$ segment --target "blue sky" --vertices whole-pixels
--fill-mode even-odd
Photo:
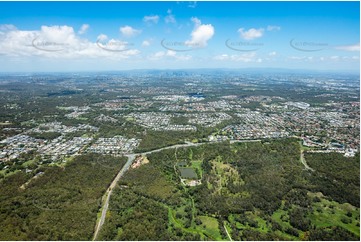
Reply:
[[[359,71],[360,55],[360,2],[0,2],[0,71],[91,71],[135,69],[226,68],[245,68],[249,67],[327,70],[348,70]]]

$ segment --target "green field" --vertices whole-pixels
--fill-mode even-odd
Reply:
[[[203,232],[214,240],[223,240],[220,234],[218,227],[218,223],[217,219],[211,217],[205,216],[199,216],[199,218],[202,222],[202,225],[197,227],[197,229],[201,230]]]

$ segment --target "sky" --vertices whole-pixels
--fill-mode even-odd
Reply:
[[[110,71],[140,69],[239,68],[278,68],[335,71],[359,71],[360,61],[360,2],[338,2],[0,2],[0,72],[99,71]]]

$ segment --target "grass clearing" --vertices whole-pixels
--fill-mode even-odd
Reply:
[[[36,163],[36,160],[34,159],[30,160],[29,160],[23,163],[22,165],[23,167],[27,167],[31,165]]]
[[[168,217],[169,225],[173,224],[175,227],[179,228],[184,231],[189,233],[198,234],[200,235],[202,240],[204,240],[207,238],[203,238],[206,236],[202,233],[205,232],[200,229],[185,228],[182,223],[179,222],[175,217],[175,213],[171,208],[167,206],[168,210]],[[212,238],[212,240],[216,240],[214,239]],[[171,227],[169,226],[168,226],[169,228]]]
[[[222,240],[222,238],[218,228],[218,223],[217,219],[211,217],[205,216],[199,216],[198,218],[202,221],[202,225],[196,227],[198,228],[198,229],[203,231],[204,233],[208,235],[213,239],[218,240]]]
[[[360,209],[346,203],[345,204],[341,204],[334,201],[331,201],[321,198],[321,202],[313,203],[314,212],[308,216],[311,219],[312,223],[316,225],[316,227],[321,227],[338,226],[348,230],[358,236],[360,236],[360,227],[356,225],[360,223]],[[347,223],[342,222],[343,219],[351,221]],[[353,216],[349,217],[347,215],[348,212]]]
[[[272,214],[272,219],[278,223],[284,228],[287,228],[291,227],[290,222],[289,224],[289,219],[287,211],[281,210],[283,209],[279,209]]]
[[[202,161],[200,160],[195,160],[197,161],[192,161],[191,164],[192,164],[191,167],[199,171],[201,177],[200,178],[203,176]]]

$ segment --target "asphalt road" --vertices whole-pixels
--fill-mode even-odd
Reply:
[[[93,238],[93,241],[98,239],[97,238],[100,230],[104,223],[107,211],[108,211],[110,197],[113,189],[116,185],[120,179],[129,168],[133,162],[136,156],[141,155],[147,155],[169,149],[187,147],[195,146],[199,146],[205,144],[218,143],[216,140],[215,142],[199,143],[194,143],[188,142],[184,144],[179,144],[161,148],[154,150],[141,153],[135,153],[126,155],[128,158],[127,162],[119,172],[106,191],[106,192],[103,197],[103,205],[101,209],[102,213],[101,212],[101,217],[97,221]],[[257,142],[261,140],[246,140],[248,141],[239,141],[241,142]],[[240,142],[238,141],[231,141],[231,143],[238,142]]]
[[[141,155],[147,155],[153,153],[159,152],[163,150],[177,148],[194,146],[198,146],[206,143],[190,143],[190,142],[185,144],[181,144],[165,147],[158,149],[142,153],[137,153],[125,155],[129,158],[128,159],[126,163],[123,167],[119,172],[106,191],[106,192],[103,197],[104,202],[101,210],[102,210],[101,216],[99,220],[97,222],[93,238],[93,241],[98,239],[97,238],[100,230],[104,223],[107,211],[108,211],[109,203],[110,198],[112,191],[120,179],[125,173],[129,168],[133,162],[136,156]]]
[[[131,154],[127,155],[128,159],[123,167],[119,172],[108,188],[104,196],[104,203],[102,207],[102,213],[100,218],[97,222],[93,238],[93,241],[97,239],[98,234],[101,228],[104,223],[107,211],[108,211],[110,197],[113,189],[116,185],[117,183],[124,174],[129,168],[134,160],[136,156],[136,154]]]

